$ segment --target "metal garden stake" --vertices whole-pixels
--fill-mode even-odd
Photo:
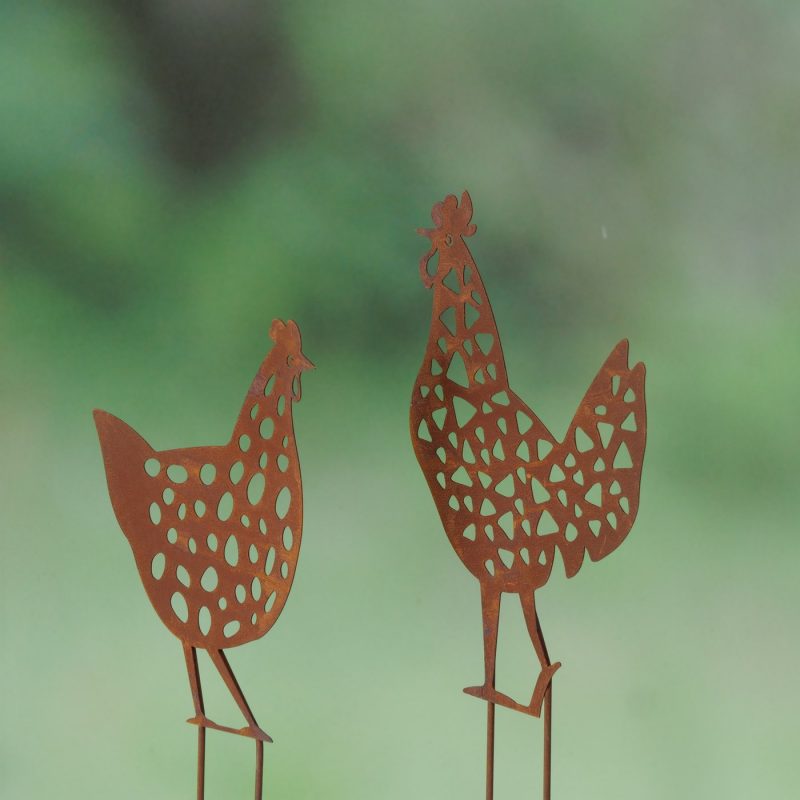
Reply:
[[[228,444],[156,451],[126,423],[102,410],[94,412],[113,510],[131,547],[144,588],[161,621],[182,641],[195,713],[189,722],[198,726],[197,798],[204,798],[206,728],[253,738],[256,743],[255,800],[262,797],[263,743],[273,741],[258,725],[223,650],[250,642],[268,633],[281,613],[292,586],[302,537],[302,483],[293,427],[293,403],[301,398],[300,374],[313,366],[302,353],[300,331],[294,322],[273,321],[270,332],[274,345],[261,365],[249,389]],[[219,725],[205,715],[196,650],[205,648],[247,722],[242,729]]]
[[[481,583],[485,672],[483,684],[464,691],[487,702],[487,800],[493,797],[494,713],[496,704],[539,718],[544,705],[544,744],[543,797],[550,800],[552,678],[561,663],[551,661],[544,641],[535,602],[535,592],[548,582],[557,549],[561,553],[567,577],[575,576],[587,556],[594,562],[615,551],[630,531],[638,510],[640,477],[646,439],[645,365],[628,366],[628,341],[617,344],[586,391],[563,441],[558,441],[510,387],[498,332],[484,284],[464,239],[475,233],[470,196],[464,191],[460,204],[453,194],[432,208],[433,229],[420,231],[432,244],[419,266],[423,284],[433,291],[433,308],[427,346],[411,397],[410,427],[413,446],[451,544],[466,567]],[[540,667],[529,702],[519,703],[494,687],[499,613],[503,592],[518,596]]]

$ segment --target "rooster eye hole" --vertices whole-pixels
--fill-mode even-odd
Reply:
[[[448,247],[452,246],[453,242],[453,238],[451,234],[447,234],[445,238],[445,243]]]
[[[287,358],[287,365],[291,366],[294,362],[295,359],[293,355],[289,355]]]

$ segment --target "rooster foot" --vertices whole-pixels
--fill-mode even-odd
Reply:
[[[539,717],[541,713],[541,709],[545,694],[549,688],[552,678],[555,673],[561,666],[561,662],[556,662],[543,668],[537,680],[533,693],[529,708],[531,709],[530,713],[534,716]]]
[[[187,720],[187,723],[210,729],[255,739],[263,742],[272,743],[273,739],[258,726],[247,726],[238,729],[216,723],[201,714]]]
[[[535,717],[540,717],[543,699],[554,674],[562,666],[559,661],[544,668],[538,677],[530,704],[526,706],[517,702],[507,695],[487,685],[465,688],[465,693],[493,704],[504,707]]]
[[[534,716],[538,716],[538,713],[534,713],[530,708],[514,701],[511,697],[489,686],[483,685],[484,686],[469,687],[464,689],[465,693],[493,704]]]

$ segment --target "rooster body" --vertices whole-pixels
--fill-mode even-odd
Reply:
[[[469,195],[465,192],[460,207],[454,195],[435,206],[432,215],[436,228],[425,232],[433,245],[419,266],[423,282],[433,290],[433,311],[426,353],[413,390],[409,423],[415,452],[430,488],[448,538],[467,569],[481,582],[485,633],[486,684],[468,692],[537,715],[550,678],[559,665],[549,663],[535,610],[534,592],[548,581],[558,550],[569,578],[578,573],[586,555],[595,562],[616,549],[630,531],[638,509],[639,482],[645,442],[644,364],[629,369],[627,340],[617,344],[586,392],[563,441],[558,441],[531,409],[510,388],[498,332],[483,282],[463,238],[475,232]],[[500,594],[518,593],[543,670],[529,706],[523,706],[494,691],[494,665]],[[439,256],[434,276],[427,269],[434,254]]]

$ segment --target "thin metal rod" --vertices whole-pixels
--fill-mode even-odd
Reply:
[[[184,644],[183,647],[195,712],[201,719],[198,729],[197,791],[197,800],[204,800],[205,747],[206,741],[206,729],[203,724],[204,706],[196,648]]]
[[[198,754],[197,777],[197,800],[204,800],[204,781],[205,759],[206,729],[202,724],[198,728]]]
[[[263,754],[264,750],[263,746],[264,742],[260,740],[256,740],[256,766],[255,789],[255,800],[262,800],[263,782]]]
[[[495,704],[490,702],[487,705],[487,754],[486,777],[486,800],[493,800],[494,776],[494,760],[495,738]]]
[[[543,800],[550,800],[551,796],[551,760],[552,738],[552,682],[548,687],[545,697],[544,706],[543,724],[544,728],[544,743],[543,748],[544,754],[543,777]]]
[[[496,653],[501,597],[501,593],[482,585],[481,593],[484,645],[484,656],[485,682],[490,688],[490,696],[494,693],[496,682]],[[495,747],[495,703],[487,701],[487,753],[486,776],[486,800],[493,800]]]

